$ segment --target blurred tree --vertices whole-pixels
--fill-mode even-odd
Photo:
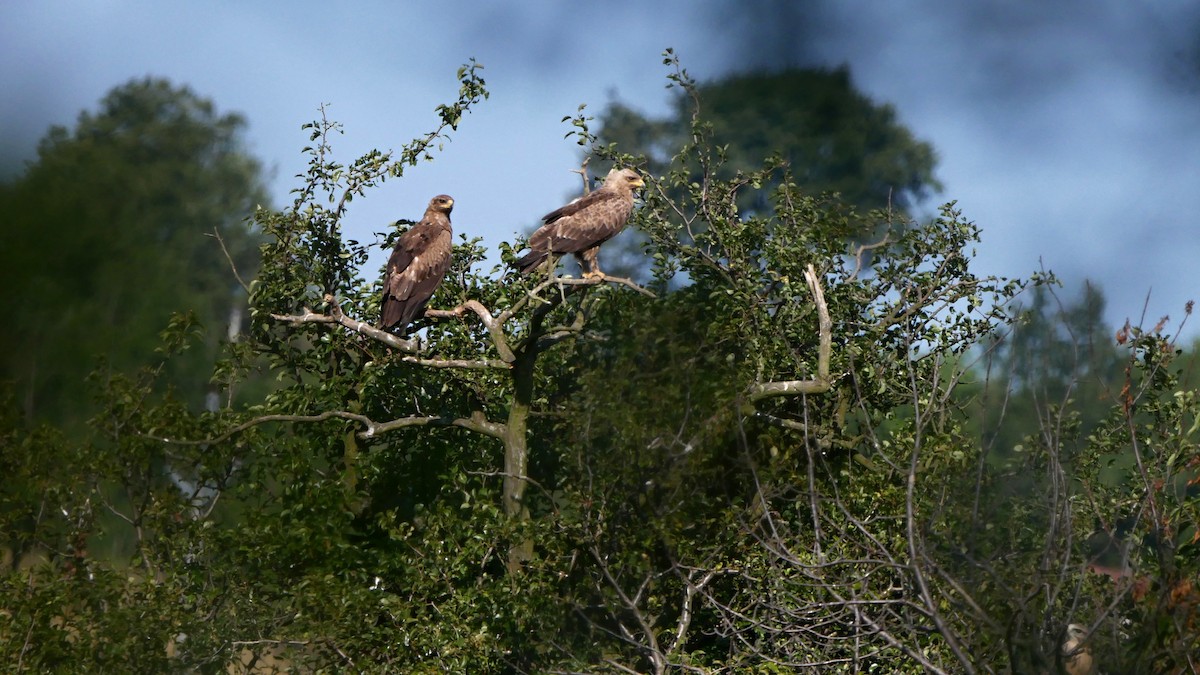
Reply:
[[[835,69],[792,68],[779,71],[739,74],[701,84],[690,92],[679,90],[673,100],[674,114],[663,119],[648,118],[620,101],[612,102],[599,116],[598,146],[612,145],[644,160],[646,170],[659,176],[671,168],[684,169],[694,182],[706,175],[728,181],[773,161],[787,165],[791,179],[806,195],[837,194],[840,203],[852,206],[857,213],[846,224],[846,239],[864,243],[880,238],[884,230],[903,227],[917,205],[942,188],[935,175],[936,151],[900,122],[892,105],[875,103],[855,87],[847,66]],[[641,252],[645,239],[640,234],[624,235],[606,249],[607,262],[614,271],[640,278],[646,273]],[[694,141],[697,121],[702,122],[712,141],[706,151],[720,157],[719,169],[707,173],[700,165],[703,155],[694,153],[685,164],[672,162],[682,147]],[[746,214],[766,214],[772,209],[768,186],[740,193],[738,207]],[[602,176],[609,166],[601,159],[593,169]],[[871,211],[892,209],[893,217],[877,217]]]
[[[675,114],[667,119],[651,119],[616,101],[600,115],[599,143],[615,143],[623,152],[646,156],[648,171],[659,175],[670,165],[672,157],[693,137],[692,115],[711,125],[712,144],[726,156],[718,177],[730,180],[737,172],[750,173],[775,156],[785,162],[795,183],[807,194],[838,193],[843,201],[864,211],[891,207],[903,214],[941,187],[934,175],[936,156],[933,148],[900,123],[892,105],[874,103],[854,86],[847,66],[834,69],[788,69],[773,73],[740,74],[699,85],[692,93],[680,92],[674,99]],[[768,199],[759,195],[756,202],[743,205],[757,211],[771,208]]]
[[[989,418],[982,426],[990,430],[986,441],[1002,458],[1024,442],[1032,430],[1042,428],[1041,415],[1050,408],[1071,409],[1078,427],[1071,433],[1075,441],[1063,450],[1070,453],[1078,450],[1084,440],[1109,413],[1121,388],[1125,361],[1113,340],[1114,330],[1103,321],[1106,300],[1101,289],[1085,280],[1080,298],[1063,302],[1051,287],[1043,285],[1034,289],[1028,303],[1014,308],[1016,320],[996,337],[989,365],[994,375],[992,398],[999,401],[1003,391],[1006,404],[981,412]]]
[[[0,250],[0,282],[13,299],[10,318],[0,336],[0,378],[15,380],[26,415],[74,423],[85,419],[90,409],[84,378],[101,356],[117,371],[147,363],[172,312],[191,311],[210,332],[203,345],[169,364],[166,380],[196,405],[207,393],[208,368],[231,321],[237,324],[246,300],[229,261],[246,280],[255,272],[259,235],[241,224],[265,198],[261,165],[245,151],[242,136],[246,122],[239,114],[219,114],[211,101],[161,79],[145,78],[114,88],[101,102],[98,112],[82,112],[73,130],[54,126],[38,145],[38,159],[13,181],[0,187],[0,212],[4,217],[5,244]]]

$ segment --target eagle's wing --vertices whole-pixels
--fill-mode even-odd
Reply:
[[[544,217],[546,224],[530,237],[530,248],[560,254],[581,252],[606,241],[622,230],[632,209],[632,201],[615,192],[601,189],[593,192],[560,208]]]
[[[384,285],[382,304],[382,323],[385,328],[411,323],[419,314],[442,280],[450,265],[452,245],[449,229],[423,220],[400,238],[388,262]]]
[[[571,216],[596,204],[618,196],[611,190],[607,190],[602,187],[576,199],[544,216],[541,220],[548,225],[564,217]]]

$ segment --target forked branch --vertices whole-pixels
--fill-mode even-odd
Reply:
[[[425,311],[425,316],[435,318],[456,318],[461,317],[469,310],[477,315],[486,329],[503,362],[509,365],[516,359],[503,331],[503,322],[494,317],[489,310],[476,300],[468,300],[462,304],[454,308],[447,310],[430,309]]]
[[[302,314],[296,315],[273,314],[269,316],[278,321],[298,325],[310,323],[339,324],[349,329],[374,339],[402,352],[415,353],[419,351],[418,341],[405,339],[361,321],[346,316],[330,296],[326,296],[326,301],[332,305],[329,314],[321,314],[313,312],[310,308],[304,306]]]

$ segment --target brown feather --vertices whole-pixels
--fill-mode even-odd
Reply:
[[[424,308],[443,278],[451,263],[452,247],[452,230],[449,216],[453,207],[453,199],[446,195],[438,195],[431,200],[422,219],[399,238],[389,259],[383,281],[383,295],[381,301],[381,323],[384,329],[400,328],[407,329],[412,322],[423,314]]]
[[[634,170],[614,168],[607,176],[602,187],[555,210],[543,217],[543,224],[529,239],[530,252],[515,262],[521,274],[528,274],[540,266],[549,255],[575,254],[582,257],[586,251],[585,274],[593,270],[599,272],[595,262],[595,249],[621,231],[625,226],[633,208],[634,200],[633,189],[645,184]]]

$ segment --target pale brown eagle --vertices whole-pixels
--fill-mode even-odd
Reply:
[[[388,261],[383,281],[383,294],[381,302],[381,324],[386,331],[397,327],[404,329],[423,314],[424,308],[450,266],[452,254],[452,230],[449,216],[455,203],[451,197],[443,194],[432,198],[421,220],[399,238]]]
[[[1088,631],[1086,627],[1078,624],[1069,624],[1066,630],[1066,638],[1061,647],[1062,664],[1067,675],[1094,675],[1097,671],[1096,664],[1086,642]]]
[[[599,246],[620,232],[625,226],[634,206],[633,189],[644,186],[644,181],[635,170],[613,168],[607,176],[602,187],[544,216],[542,226],[531,235],[528,245],[532,251],[514,262],[521,274],[526,275],[536,269],[551,255],[575,254],[580,262],[585,278],[604,277],[596,258]]]

